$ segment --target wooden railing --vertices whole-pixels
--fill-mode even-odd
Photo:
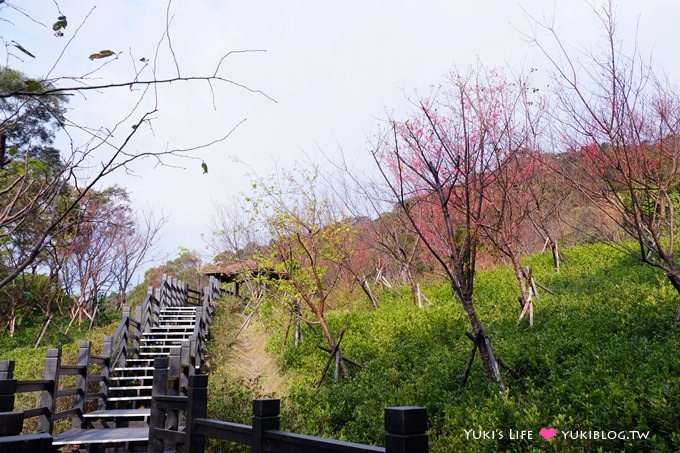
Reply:
[[[385,448],[282,431],[280,429],[280,399],[258,399],[253,402],[252,426],[207,418],[207,389],[208,377],[204,375],[194,375],[189,377],[187,396],[168,394],[169,383],[172,379],[168,372],[169,366],[167,358],[156,358],[154,365],[154,389],[151,410],[148,453],[157,453],[172,450],[179,444],[184,444],[184,451],[203,453],[208,439],[215,439],[249,445],[254,453],[267,452],[328,453],[424,453],[428,452],[427,419],[426,409],[418,407],[391,407],[385,409]],[[184,413],[186,421],[184,430],[177,429],[175,421],[180,419],[180,413]]]
[[[37,418],[37,429],[39,433],[45,433],[51,436],[56,421],[70,417],[71,428],[78,428],[82,426],[85,406],[88,401],[96,400],[99,409],[105,405],[106,387],[109,370],[109,358],[92,354],[91,341],[82,341],[79,347],[76,365],[62,365],[61,348],[48,349],[44,370],[44,379],[34,380],[13,380],[14,361],[0,361],[0,413],[14,412],[15,394],[20,393],[40,392],[38,407],[14,413],[20,415],[22,426],[25,419]],[[64,387],[64,376],[75,376],[74,386]],[[0,437],[0,452],[7,448],[5,437]],[[61,398],[71,398],[67,404],[57,404]],[[97,391],[90,391],[91,383],[99,384]],[[99,370],[99,374],[91,374],[95,364]],[[20,435],[21,427],[11,435]]]
[[[197,306],[193,339],[184,341],[181,347],[172,348],[169,356],[156,358],[154,363],[148,451],[152,453],[173,450],[178,445],[184,445],[184,451],[202,453],[209,438],[249,445],[255,453],[280,451],[304,453],[338,452],[343,453],[423,453],[428,451],[427,415],[423,407],[393,407],[385,409],[385,448],[280,431],[280,401],[275,399],[258,399],[253,402],[252,425],[246,425],[207,418],[207,376],[197,373],[204,360],[203,347],[209,335],[209,325],[219,291],[218,281],[211,279],[198,298],[193,298]],[[60,348],[48,350],[43,379],[22,381],[13,380],[14,361],[0,361],[0,452],[11,451],[34,452],[51,450],[55,422],[62,419],[70,419],[71,428],[81,428],[88,401],[95,401],[98,409],[105,408],[110,373],[114,366],[124,365],[126,358],[138,355],[141,335],[158,322],[158,313],[164,307],[184,305],[190,301],[188,287],[177,280],[164,278],[162,288],[149,290],[144,303],[132,317],[129,309],[124,310],[120,324],[112,336],[105,338],[102,356],[93,355],[90,341],[80,342],[76,365],[63,365]],[[15,394],[40,391],[39,407],[22,411],[14,411]],[[38,433],[21,435],[23,420],[37,417]],[[75,376],[72,386],[65,388],[64,376]]]
[[[153,326],[157,326],[162,308],[197,305],[197,318],[192,340],[188,346],[189,352],[181,353],[185,366],[192,366],[197,370],[205,360],[205,345],[209,335],[209,327],[216,301],[220,296],[219,282],[214,278],[210,278],[206,287],[201,291],[190,290],[187,284],[177,279],[163,275],[161,286],[157,288],[150,287],[144,301],[141,306],[137,307],[133,316],[129,307],[124,308],[121,320],[114,334],[104,339],[104,355],[109,355],[111,368],[125,366],[126,358],[137,358],[139,354],[140,339],[144,332],[149,332]]]

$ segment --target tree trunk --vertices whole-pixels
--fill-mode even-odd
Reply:
[[[323,333],[327,340],[330,348],[333,349],[336,343],[324,317],[323,313],[316,313],[320,325],[322,329]],[[349,370],[344,361],[339,351],[338,352],[340,358],[339,363],[340,367],[342,370],[345,377],[349,377]]]
[[[668,272],[667,271],[667,276],[671,283],[678,293],[680,293],[680,271],[674,269]],[[680,322],[680,306],[676,313],[673,325],[675,325]]]
[[[501,376],[498,362],[496,358],[490,341],[482,324],[479,320],[476,313],[472,299],[470,298],[462,302],[465,310],[468,315],[475,338],[479,339],[478,347],[484,371],[487,379],[497,384],[502,392],[506,392],[506,388]]]
[[[301,319],[301,312],[299,299],[294,302],[293,314],[294,320],[294,343],[297,348],[302,342],[303,336],[300,319]]]
[[[366,278],[364,276],[363,280],[360,280],[359,282],[362,289],[368,297],[374,309],[378,309],[378,304],[377,300],[374,295]]]
[[[16,312],[14,307],[12,307],[11,311],[8,316],[9,320],[8,321],[8,329],[10,337],[14,337],[14,335],[16,327]]]
[[[520,309],[523,310],[527,304],[531,302],[530,293],[531,289],[528,280],[527,276],[522,268],[518,258],[513,252],[507,254],[511,261],[515,275],[517,281],[519,286],[520,292],[520,296],[519,301]]]
[[[678,293],[680,293],[680,271],[676,270],[672,270],[667,272],[667,276],[671,283]]]
[[[554,267],[557,273],[561,272],[560,271],[560,254],[557,241],[551,237],[549,237],[551,250],[553,258],[553,261]]]
[[[49,315],[43,322],[41,329],[37,338],[34,344],[34,349],[38,347],[43,338],[46,333],[51,322],[53,318],[53,314],[49,314]]]

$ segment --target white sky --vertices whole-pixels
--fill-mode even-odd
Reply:
[[[588,2],[581,0],[410,0],[277,1],[175,0],[170,8],[173,19],[170,30],[173,47],[184,76],[211,74],[220,57],[231,50],[264,49],[263,53],[234,54],[224,62],[222,75],[251,88],[263,90],[277,102],[232,86],[215,86],[215,111],[207,84],[179,83],[160,91],[159,111],[152,125],[154,134],[142,131],[130,145],[129,151],[192,146],[218,138],[244,118],[248,118],[227,141],[195,154],[199,160],[173,162],[185,168],[159,167],[145,161],[133,167],[136,177],[118,173],[104,182],[124,185],[132,194],[138,208],[159,210],[169,217],[159,244],[163,259],[173,256],[180,245],[208,254],[202,235],[207,235],[214,204],[229,200],[249,186],[248,168],[234,160],[245,162],[263,176],[271,172],[274,164],[290,168],[295,160],[320,154],[337,155],[339,148],[369,165],[369,141],[388,112],[401,113],[409,108],[405,96],[439,83],[446,72],[455,66],[464,69],[478,58],[487,66],[533,67],[546,76],[549,66],[520,34],[531,30],[523,9],[538,18],[555,16],[559,33],[571,45],[589,49],[600,45],[602,35]],[[29,21],[8,8],[0,9],[0,37],[16,41],[36,55],[36,59],[9,60],[10,66],[34,77],[46,76],[56,61],[52,76],[78,76],[100,66],[86,57],[104,48],[123,53],[98,74],[104,80],[123,81],[134,74],[131,62],[143,57],[152,59],[165,26],[166,1],[156,0],[101,1],[61,57],[60,52],[89,12],[92,2],[69,0],[13,0],[48,28]],[[621,0],[615,1],[622,39],[632,45],[637,30],[641,52],[651,55],[677,86],[680,79],[680,0]],[[128,90],[71,100],[71,117],[89,126],[113,128],[132,102]],[[156,60],[161,78],[174,74],[166,44]],[[62,38],[53,37],[50,27],[59,14],[56,4],[70,22]],[[209,173],[203,176],[200,166],[202,158],[209,165]],[[119,138],[130,129],[131,120],[120,127]]]

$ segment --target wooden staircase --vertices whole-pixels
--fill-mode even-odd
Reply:
[[[197,307],[193,306],[186,307],[166,307],[160,313],[158,326],[154,326],[147,332],[143,332],[139,340],[140,344],[138,357],[128,358],[119,366],[113,368],[109,377],[109,383],[106,409],[84,413],[83,417],[95,426],[97,421],[102,426],[117,427],[127,424],[127,422],[141,420],[148,422],[152,397],[153,363],[156,357],[170,356],[171,349],[180,350],[184,341],[189,342],[194,332]]]
[[[194,301],[198,305],[188,305],[189,291],[185,284],[171,279],[169,284],[162,286],[169,291],[150,291],[145,304],[137,310],[136,316],[128,318],[127,324],[123,323],[105,347],[111,359],[105,382],[105,402],[96,410],[83,412],[80,425],[53,438],[53,448],[85,446],[94,450],[121,451],[146,451],[149,437],[149,421],[154,390],[154,359],[167,356],[170,364],[171,394],[180,395],[185,394],[188,377],[198,371],[203,360],[214,299],[219,296],[219,284],[214,280]],[[174,428],[180,428],[178,420],[173,420]],[[175,293],[178,285],[179,296]]]

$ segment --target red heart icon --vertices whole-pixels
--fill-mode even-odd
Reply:
[[[550,441],[555,437],[557,433],[557,429],[555,428],[541,428],[539,431],[539,435],[541,436],[548,441]]]

